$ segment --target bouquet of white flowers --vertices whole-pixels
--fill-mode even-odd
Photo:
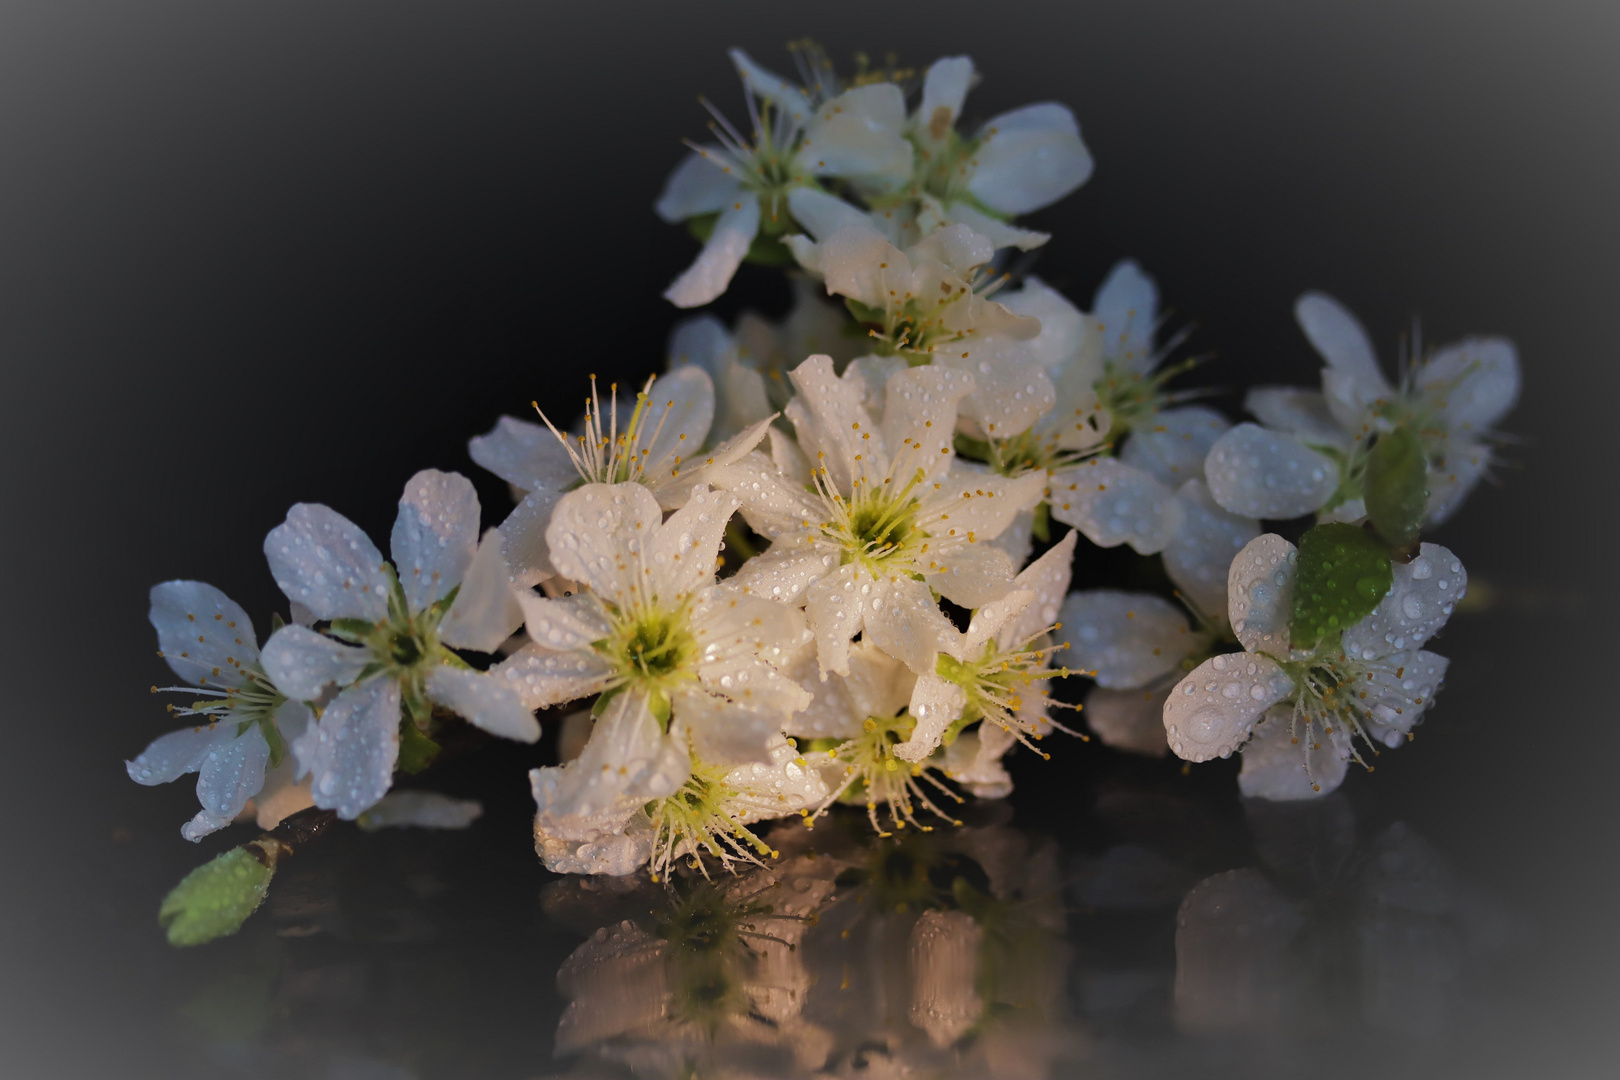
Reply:
[[[201,809],[181,832],[194,841],[251,812],[267,833],[191,874],[163,905],[171,940],[186,944],[233,931],[260,901],[277,862],[330,822],[465,826],[479,807],[391,785],[430,766],[456,718],[505,739],[538,740],[537,711],[566,705],[558,764],[532,771],[536,849],[553,872],[622,875],[760,862],[778,855],[753,824],[796,814],[809,827],[836,802],[861,805],[878,834],[958,823],[957,804],[1011,793],[1004,756],[1080,728],[1050,687],[1065,677],[1091,680],[1084,717],[1102,742],[1123,750],[1203,761],[1242,752],[1241,792],[1274,801],[1315,797],[1340,785],[1349,767],[1409,738],[1442,682],[1447,660],[1423,649],[1466,593],[1462,562],[1421,534],[1453,514],[1492,464],[1493,429],[1520,389],[1516,352],[1504,338],[1470,338],[1428,353],[1415,338],[1392,384],[1359,322],[1331,297],[1306,292],[1295,314],[1323,361],[1321,388],[1254,387],[1243,401],[1254,421],[1235,424],[1169,382],[1194,367],[1163,327],[1155,281],[1129,259],[1109,272],[1085,311],[1021,268],[1050,237],[1015,222],[1081,187],[1093,166],[1070,109],[1046,102],[959,126],[975,70],[968,57],[939,59],[920,77],[891,65],[843,79],[815,46],[795,46],[799,77],[783,78],[733,50],[750,118],[745,130],[720,114],[669,178],[655,210],[702,240],[701,253],[664,295],[683,309],[714,301],[746,260],[791,275],[797,303],[780,325],[747,313],[732,327],[703,314],[674,328],[666,370],[632,392],[591,382],[582,420],[564,431],[536,404],[536,421],[508,417],[469,444],[472,459],[510,485],[517,508],[481,535],[479,502],[467,478],[429,469],[407,481],[387,557],[336,510],[299,503],[264,541],[271,572],[291,605],[261,647],[248,614],[211,585],[177,580],[153,589],[151,622],[191,704],[169,707],[191,725],[158,739],[127,765],[137,783],[158,784],[195,771]],[[1162,560],[1165,594],[1069,588],[1074,560],[1120,544]]]

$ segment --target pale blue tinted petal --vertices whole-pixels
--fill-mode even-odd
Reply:
[[[272,682],[287,696],[307,700],[318,698],[328,685],[346,685],[355,679],[371,659],[366,649],[345,645],[305,627],[290,624],[278,630],[265,645],[264,667]]]
[[[1070,109],[1054,102],[1027,106],[991,119],[981,131],[983,141],[974,155],[976,165],[967,188],[985,205],[1004,214],[1025,214],[1047,206],[1073,192],[1089,178],[1095,166]]]
[[[760,216],[759,200],[749,193],[739,192],[738,197],[721,212],[708,239],[696,260],[664,293],[664,297],[677,307],[686,308],[700,306],[714,300],[723,293],[748,252],[758,231]]]
[[[1098,685],[1114,689],[1135,689],[1180,669],[1181,661],[1205,642],[1203,635],[1194,634],[1182,609],[1156,595],[1105,590],[1089,590],[1071,594],[1063,603],[1058,619],[1063,624],[1057,635],[1070,646],[1059,658],[1067,666],[1091,672]]]
[[[312,774],[311,793],[316,806],[337,811],[340,817],[350,821],[379,800],[389,789],[398,754],[401,693],[397,680],[378,676],[343,691],[325,709],[320,719],[291,745],[302,773]]]
[[[655,205],[655,211],[662,220],[672,224],[699,215],[718,212],[738,199],[742,189],[741,182],[731,165],[729,153],[716,146],[706,146],[686,156],[670,175]]]
[[[359,618],[376,621],[386,618],[389,587],[383,556],[361,530],[349,520],[322,504],[298,504],[291,508],[284,523],[268,533],[263,547],[273,576],[285,596],[309,609],[318,619]]]
[[[1289,628],[1298,549],[1277,534],[1263,534],[1247,544],[1232,560],[1228,576],[1228,614],[1233,631],[1247,650],[1282,656],[1291,655]]]
[[[1351,439],[1334,417],[1323,394],[1319,391],[1293,387],[1265,386],[1251,389],[1244,398],[1244,408],[1266,427],[1295,435],[1306,444],[1348,449]]]
[[[1277,707],[1268,711],[1242,752],[1242,766],[1238,780],[1239,790],[1245,797],[1281,801],[1295,801],[1321,797],[1337,789],[1345,778],[1349,761],[1348,744],[1339,730],[1331,736],[1318,737],[1303,724],[1299,726],[1299,741],[1295,741],[1291,707]]]
[[[412,612],[423,610],[460,584],[478,545],[480,506],[473,484],[460,474],[423,469],[407,482],[392,532],[391,549],[399,579]]]
[[[1313,346],[1331,368],[1341,373],[1357,387],[1357,393],[1369,401],[1389,396],[1389,386],[1378,365],[1376,352],[1368,335],[1354,315],[1335,299],[1322,292],[1306,292],[1295,302],[1296,319]]]
[[[578,474],[560,440],[543,425],[503,415],[491,431],[469,440],[469,454],[473,461],[519,490],[532,491],[539,489],[560,490],[578,479]]]
[[[1284,520],[1311,513],[1327,503],[1339,486],[1338,466],[1326,456],[1305,446],[1297,437],[1244,422],[1219,438],[1211,449],[1204,466],[1208,486],[1217,503],[1229,512],[1254,519]]]
[[[232,738],[232,731],[213,727],[205,722],[195,727],[184,728],[159,737],[134,759],[125,763],[129,777],[138,783],[149,786],[170,782],[182,775],[197,771],[214,742]]]
[[[1293,683],[1277,664],[1266,657],[1242,652],[1212,656],[1185,678],[1172,690],[1165,704],[1164,720],[1168,745],[1182,759],[1198,762],[1231,755],[1247,740],[1255,723],[1267,708],[1293,694]]]
[[[451,647],[493,652],[523,623],[523,613],[518,603],[502,551],[503,542],[500,530],[492,529],[486,532],[465,574],[455,601],[439,628],[440,641]]]
[[[1095,458],[1052,475],[1050,485],[1051,516],[1073,526],[1099,547],[1112,547],[1127,542],[1142,555],[1160,552],[1172,539],[1180,522],[1180,509],[1171,490],[1148,473],[1114,458]]]
[[[199,763],[199,778],[196,791],[204,812],[226,818],[233,818],[241,811],[247,800],[257,794],[263,786],[265,771],[269,756],[269,746],[256,723],[239,736],[216,741],[203,756]],[[234,733],[234,721],[227,721],[222,727],[228,724]]]
[[[1441,423],[1447,426],[1452,435],[1465,437],[1482,433],[1499,421],[1517,403],[1521,382],[1519,362],[1514,344],[1503,338],[1469,338],[1441,350],[1419,368],[1416,378],[1417,390],[1433,403]]]
[[[151,588],[149,620],[158,632],[161,654],[174,672],[184,680],[198,686],[235,687],[246,681],[240,666],[258,659],[259,652],[252,625],[244,610],[215,587],[196,581],[169,581]]]
[[[1394,564],[1391,591],[1366,618],[1344,632],[1341,643],[1350,657],[1367,660],[1397,652],[1419,648],[1441,629],[1467,590],[1467,574],[1461,562],[1447,548],[1423,542],[1418,554],[1411,562]]]
[[[1162,553],[1166,572],[1187,599],[1205,615],[1218,620],[1228,612],[1227,590],[1229,569],[1233,559],[1242,548],[1260,534],[1259,521],[1230,513],[1217,504],[1202,481],[1190,480],[1176,494],[1182,508],[1181,522],[1173,539]]]
[[[1108,361],[1125,370],[1141,374],[1150,370],[1153,363],[1153,340],[1157,322],[1158,292],[1155,282],[1134,260],[1125,259],[1114,266],[1095,294],[1092,315],[1101,322],[1104,356]]]
[[[524,706],[518,694],[507,682],[483,673],[444,665],[433,669],[428,678],[425,691],[432,701],[449,709],[473,725],[500,737],[531,743],[538,739],[541,729],[532,712]]]
[[[1202,406],[1188,406],[1162,411],[1142,426],[1133,429],[1121,455],[1123,461],[1149,472],[1162,482],[1174,488],[1203,475],[1204,462],[1211,447],[1232,426],[1219,412]]]

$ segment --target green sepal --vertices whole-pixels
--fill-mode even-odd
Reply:
[[[866,324],[885,324],[888,315],[883,309],[867,305],[855,299],[846,297],[845,302],[846,308],[857,323]]]
[[[662,690],[656,690],[648,695],[647,702],[648,709],[657,720],[662,728],[667,731],[672,715],[672,704],[669,694]]]
[[[961,733],[971,724],[982,718],[975,709],[975,715],[969,716],[965,714],[955,719],[941,735],[941,745],[948,748],[952,746]]]
[[[286,625],[286,622],[278,612],[272,612],[270,619],[270,632],[272,636],[278,631]]]
[[[399,751],[396,768],[409,775],[417,774],[429,767],[439,754],[441,747],[423,732],[413,721],[407,717],[401,719]]]
[[[434,626],[439,623],[452,606],[462,586],[459,582],[443,597],[433,603],[429,609]]]
[[[622,684],[608,689],[599,694],[591,709],[592,718],[598,718],[604,714],[608,706],[614,698],[624,690],[627,684]]]
[[[356,618],[333,619],[328,625],[328,630],[333,636],[354,644],[365,643],[377,629],[376,624],[368,620]]]
[[[1368,518],[1381,537],[1396,548],[1408,548],[1418,540],[1427,511],[1428,494],[1426,457],[1418,437],[1409,427],[1403,425],[1380,435],[1370,451],[1366,467],[1364,497]]]
[[[266,845],[254,845],[252,850],[245,846],[230,850],[190,872],[163,900],[158,917],[172,946],[192,946],[235,933],[262,902],[275,870],[274,854],[267,852],[261,857]]]
[[[278,767],[285,755],[285,741],[273,719],[266,718],[258,721],[252,720],[243,721],[238,724],[237,737],[244,735],[255,723],[259,724],[269,749],[269,768]]]
[[[954,436],[954,447],[956,454],[980,462],[989,463],[994,460],[990,444],[985,440],[974,439],[964,434],[959,433]]]
[[[1294,648],[1315,649],[1323,640],[1338,635],[1370,614],[1390,589],[1393,581],[1391,556],[1386,546],[1372,533],[1360,527],[1342,523],[1329,523],[1309,529],[1301,538],[1298,549],[1293,601],[1289,624],[1290,637]]]
[[[1050,504],[1043,500],[1035,509],[1031,529],[1031,534],[1037,541],[1045,543],[1050,541]]]

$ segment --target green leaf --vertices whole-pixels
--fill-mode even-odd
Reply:
[[[1364,495],[1368,518],[1381,537],[1397,548],[1409,547],[1418,540],[1427,509],[1428,496],[1426,459],[1418,436],[1404,425],[1379,436],[1370,453],[1367,462]]]
[[[275,870],[275,858],[263,846],[255,844],[232,849],[189,873],[165,898],[160,908],[159,923],[166,928],[169,943],[178,946],[192,946],[235,933],[263,900]]]
[[[1332,639],[1370,613],[1389,590],[1393,582],[1391,557],[1385,545],[1367,530],[1341,522],[1312,527],[1299,542],[1293,602],[1289,626],[1293,646],[1302,649],[1315,649],[1323,640]]]
[[[408,718],[403,718],[400,727],[400,742],[397,766],[401,772],[412,775],[422,772],[435,760],[440,751],[440,746],[423,732]]]

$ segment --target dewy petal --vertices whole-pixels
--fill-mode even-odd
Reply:
[[[1137,374],[1145,374],[1152,370],[1154,359],[1153,341],[1157,323],[1158,290],[1153,279],[1132,259],[1124,259],[1112,268],[1094,296],[1093,315],[1101,323],[1104,357],[1117,366]]]
[[[1491,460],[1491,450],[1483,444],[1450,442],[1446,447],[1443,460],[1428,470],[1429,495],[1426,524],[1432,528],[1440,525],[1459,509],[1464,500],[1488,470]]]
[[[1246,650],[1286,657],[1292,652],[1289,630],[1297,556],[1296,547],[1275,533],[1258,537],[1246,545],[1234,558],[1229,569],[1227,590],[1229,619],[1234,633]]]
[[[1244,408],[1266,427],[1294,435],[1307,445],[1327,446],[1345,450],[1350,449],[1351,439],[1332,414],[1321,391],[1293,387],[1263,386],[1249,390],[1244,400]]]
[[[904,94],[896,84],[884,82],[852,88],[822,105],[809,125],[798,158],[811,174],[850,178],[864,188],[886,191],[905,183],[912,175],[913,149],[902,133],[905,117]]]
[[[1164,757],[1168,752],[1163,717],[1164,705],[1171,687],[1167,682],[1162,681],[1152,687],[1127,690],[1116,690],[1094,687],[1085,699],[1084,717],[1090,730],[1105,745],[1118,750],[1153,757]]]
[[[980,607],[1003,597],[1013,585],[1014,569],[1010,559],[1003,550],[987,542],[962,545],[936,559],[918,560],[930,586],[955,603],[970,609]]]
[[[889,299],[889,281],[896,278],[910,279],[911,264],[904,254],[865,221],[840,227],[820,243],[817,259],[828,293],[843,295],[880,310],[885,308]]]
[[[993,637],[1000,641],[1002,630],[1034,602],[1036,594],[1031,589],[1015,588],[999,598],[973,611],[967,630],[944,644],[943,651],[959,660],[976,659],[983,653],[984,647]]]
[[[1055,380],[1056,373],[1072,364],[1086,352],[1096,354],[1086,373],[1087,386],[1102,375],[1100,344],[1101,340],[1096,320],[1089,318],[1060,293],[1032,275],[1025,278],[1021,288],[997,291],[996,300],[1016,315],[1038,319],[1041,327],[1039,334],[1022,345],[1023,350],[1036,358]]]
[[[1251,654],[1237,653],[1218,655],[1204,662],[1173,689],[1165,703],[1164,722],[1169,748],[1183,759],[1198,762],[1228,755],[1241,747],[1264,710],[1293,694],[1294,684],[1278,665],[1268,657]]]
[[[1342,728],[1325,737],[1308,755],[1304,740],[1313,735],[1301,730],[1300,742],[1294,739],[1291,708],[1280,706],[1269,710],[1257,726],[1253,737],[1243,750],[1238,785],[1243,797],[1280,801],[1294,801],[1323,797],[1342,785],[1348,768],[1350,747]]]
[[[700,215],[719,212],[726,206],[735,202],[742,193],[742,182],[734,172],[728,171],[727,156],[720,147],[708,146],[701,151],[688,154],[669,176],[655,206],[655,211],[664,222],[672,224]]]
[[[1039,361],[1032,356],[1021,354],[1022,344],[994,337],[963,344],[967,348],[934,356],[932,368],[950,367],[969,374],[973,380],[973,391],[960,405],[960,413],[973,422],[981,433],[1000,438],[1024,432],[1050,411],[1056,403],[1056,393],[1050,380]]]
[[[288,599],[306,606],[319,619],[358,618],[377,622],[387,616],[388,578],[381,553],[356,525],[324,505],[299,503],[290,508],[286,520],[268,534],[263,547],[274,579]]]
[[[194,843],[233,823],[235,815],[218,815],[206,810],[199,810],[197,814],[180,829],[183,838]]]
[[[1304,445],[1297,437],[1243,422],[1219,438],[1211,449],[1204,467],[1208,486],[1217,503],[1234,514],[1257,519],[1285,520],[1313,512],[1329,502],[1339,485],[1339,469],[1331,459]]]
[[[729,579],[730,584],[748,593],[782,603],[797,605],[805,603],[809,587],[837,567],[837,557],[807,544],[796,545],[785,541],[774,545],[765,552],[746,561],[736,575]]]
[[[1346,654],[1352,658],[1367,660],[1397,652],[1419,648],[1441,629],[1467,590],[1467,574],[1461,562],[1447,548],[1423,542],[1417,556],[1408,563],[1394,563],[1392,588],[1371,614],[1343,633],[1342,642]]]
[[[1070,595],[1061,608],[1062,635],[1070,645],[1064,661],[1094,674],[1098,686],[1114,689],[1139,689],[1180,668],[1182,660],[1206,643],[1203,636],[1192,632],[1185,614],[1171,602],[1150,594],[1091,589]]]
[[[831,574],[814,582],[807,592],[806,611],[810,626],[816,637],[819,668],[823,680],[830,672],[849,675],[849,641],[863,629],[865,604],[875,598],[880,585],[873,575],[858,564],[852,563],[840,567]]]
[[[975,74],[971,59],[966,56],[945,57],[934,62],[926,72],[922,96],[915,114],[914,124],[917,136],[929,143],[941,143],[954,127]]]
[[[672,692],[673,712],[690,737],[693,751],[705,762],[733,765],[754,762],[768,763],[771,740],[781,735],[783,715],[771,710],[759,709],[694,689],[683,689]]]
[[[1216,411],[1202,406],[1187,406],[1161,411],[1147,424],[1133,430],[1120,456],[1127,463],[1146,470],[1173,489],[1188,481],[1202,477],[1204,462],[1211,447],[1232,425]]]
[[[136,782],[148,786],[171,782],[180,776],[198,770],[214,743],[232,738],[234,728],[227,729],[205,723],[198,726],[185,728],[164,735],[155,740],[133,760],[126,762],[126,769],[130,778]]]
[[[1415,381],[1418,392],[1433,402],[1440,421],[1455,435],[1477,434],[1489,429],[1512,409],[1520,393],[1521,377],[1517,353],[1512,341],[1497,337],[1473,337],[1444,348],[1419,367]]]
[[[818,771],[807,765],[801,754],[778,732],[767,745],[768,761],[741,764],[726,775],[724,784],[738,792],[728,808],[743,823],[786,815],[820,804],[829,792]]]
[[[926,758],[937,748],[946,729],[961,716],[966,703],[966,693],[960,685],[930,673],[918,676],[909,704],[909,712],[917,721],[909,739],[893,747],[895,755],[905,761],[918,762]]]
[[[728,54],[749,92],[770,102],[797,125],[804,125],[810,120],[812,113],[809,101],[801,90],[784,78],[758,65],[740,48],[731,48]]]
[[[402,588],[412,612],[423,610],[460,584],[478,546],[480,507],[472,483],[459,474],[423,469],[407,481],[391,536],[391,550]]]
[[[512,688],[526,708],[535,709],[563,703],[598,693],[607,687],[613,671],[601,658],[585,650],[554,652],[531,643],[489,670],[489,675],[503,681]]]
[[[690,308],[708,303],[722,294],[750,249],[759,229],[760,211],[758,199],[748,192],[739,192],[736,200],[721,212],[704,247],[695,261],[664,293],[664,297],[677,307]]]
[[[998,640],[1004,648],[1018,648],[1060,620],[1060,613],[1071,579],[1073,559],[1078,533],[1071,531],[1014,579],[1013,589],[1032,591],[1033,600],[1017,614],[1006,622],[998,633]]]
[[[1007,553],[1014,567],[1022,565],[1033,549],[1034,509],[1020,511],[1001,534],[988,543]]]
[[[830,356],[816,355],[799,365],[789,375],[797,396],[785,412],[795,426],[801,446],[816,467],[826,469],[834,487],[841,492],[851,492],[855,480],[861,476],[875,476],[879,481],[887,472],[888,456],[883,446],[861,436],[875,432],[877,426],[863,402],[865,388],[858,373],[852,377],[837,377]],[[855,461],[857,453],[863,455],[860,462]]]
[[[1088,179],[1095,165],[1080,136],[1078,124],[1069,108],[1053,102],[1028,106],[994,117],[981,129],[982,142],[973,156],[976,164],[967,189],[990,209],[1007,214],[1023,214],[1048,206],[1074,191]]]
[[[301,774],[312,773],[311,793],[317,807],[336,810],[342,819],[352,820],[387,793],[398,756],[401,693],[397,680],[378,676],[344,690],[325,709],[319,721],[291,744]]]
[[[554,599],[526,592],[518,596],[529,636],[533,643],[549,651],[587,651],[592,643],[607,637],[611,629],[595,601],[588,596],[576,595]]]
[[[1100,547],[1113,547],[1125,542],[1142,555],[1160,552],[1173,538],[1180,524],[1181,510],[1172,491],[1147,472],[1112,457],[1098,457],[1052,475],[1050,482],[1051,516],[1074,527]]]
[[[1008,478],[964,466],[953,467],[949,474],[940,478],[938,490],[930,492],[922,499],[917,523],[938,539],[937,548],[948,549],[965,543],[983,543],[1000,535],[1020,511],[1033,508],[1041,499],[1046,487],[1046,475],[1038,471]]]
[[[1233,559],[1242,548],[1261,533],[1258,521],[1229,513],[1217,504],[1202,480],[1190,480],[1177,491],[1176,497],[1182,508],[1181,523],[1174,537],[1162,553],[1165,570],[1172,581],[1201,613],[1219,619],[1228,609],[1227,591],[1229,570]]]
[[[1419,721],[1443,682],[1449,662],[1446,658],[1426,651],[1394,653],[1369,671],[1367,680],[1361,684],[1370,694],[1363,701],[1367,715],[1365,726],[1368,738],[1382,743],[1388,748],[1395,748],[1405,741],[1406,736]]]
[[[712,491],[700,485],[692,491],[685,505],[655,530],[647,545],[646,558],[653,577],[654,590],[662,599],[671,600],[684,596],[713,581],[720,547],[727,524],[740,505],[740,500],[727,491]]]
[[[469,440],[468,451],[473,461],[517,489],[527,492],[542,489],[560,492],[578,479],[578,474],[562,444],[551,431],[542,425],[503,415],[489,432]]]
[[[899,370],[887,381],[881,427],[883,441],[892,462],[888,473],[901,483],[909,482],[919,470],[924,480],[933,480],[948,470],[953,458],[951,451],[958,403],[976,387],[972,376],[943,366],[932,365]]]
[[[263,786],[265,771],[269,756],[269,747],[259,725],[255,724],[247,731],[236,737],[216,741],[203,756],[198,766],[199,778],[196,790],[199,802],[205,812],[228,821],[240,813],[247,800],[257,794]]]
[[[947,639],[955,636],[955,628],[940,610],[928,586],[909,577],[895,575],[879,583],[870,597],[865,597],[865,635],[874,645],[900,660],[920,676],[934,671],[938,653]],[[847,658],[840,675],[849,671]]]
[[[645,548],[664,517],[655,497],[642,484],[618,484],[586,484],[559,499],[545,532],[552,565],[560,575],[587,585],[603,599],[623,606],[636,598]]]
[[[541,730],[532,712],[523,705],[517,692],[505,681],[481,672],[442,665],[431,671],[426,683],[427,696],[435,703],[448,708],[475,726],[501,737],[531,743],[538,740]]]
[[[673,793],[688,776],[686,767],[671,771],[670,761],[686,753],[685,748],[665,733],[649,710],[644,695],[626,692],[616,695],[597,721],[581,756],[563,768],[542,770],[534,786],[541,817],[549,831],[573,839],[586,839],[603,824],[603,815],[622,816],[626,799],[637,800],[628,807]]]
[[[499,530],[489,529],[485,534],[464,576],[455,602],[440,625],[439,635],[442,642],[455,648],[463,648],[492,653],[522,624],[524,616],[516,596],[502,551],[503,539]]]
[[[528,493],[499,527],[502,557],[510,574],[510,582],[514,587],[528,589],[548,578],[555,576],[545,535],[557,502],[563,493],[556,489],[537,489]]]
[[[965,225],[959,223],[943,226],[930,233],[906,251],[910,264],[920,272],[926,263],[936,263],[950,273],[964,277],[974,270],[990,262],[995,252],[995,243]],[[1023,338],[1033,338],[1038,332],[1038,325],[1030,325]],[[948,321],[953,310],[959,309],[954,307],[945,309],[944,316]]]
[[[812,523],[819,524],[824,511],[806,496],[803,486],[782,475],[775,462],[756,450],[729,465],[714,467],[707,472],[706,479],[715,486],[731,492],[742,500],[741,513],[751,528],[771,540],[801,532]],[[744,567],[752,565],[752,559]]]
[[[1345,399],[1363,405],[1391,396],[1391,389],[1379,367],[1372,343],[1365,330],[1351,312],[1335,299],[1321,292],[1306,292],[1295,302],[1296,319],[1309,340],[1331,369],[1342,376],[1346,390]],[[1341,415],[1341,425],[1350,426]]]
[[[214,586],[194,581],[169,581],[151,588],[149,620],[158,633],[161,654],[177,676],[196,686],[235,687],[246,681],[240,666],[259,659],[259,651],[252,623],[243,609]]]
[[[289,625],[278,630],[266,644],[263,656],[264,670],[279,690],[290,697],[305,700],[317,699],[329,685],[346,686],[355,679],[370,661],[370,654],[365,649],[342,644],[303,626]]]
[[[657,438],[642,444],[645,451],[640,464],[644,482],[657,489],[673,481],[680,465],[698,456],[708,437],[715,410],[715,393],[713,383],[707,371],[697,365],[681,365],[654,380],[647,390],[648,398],[646,422],[648,431],[657,430]]]

